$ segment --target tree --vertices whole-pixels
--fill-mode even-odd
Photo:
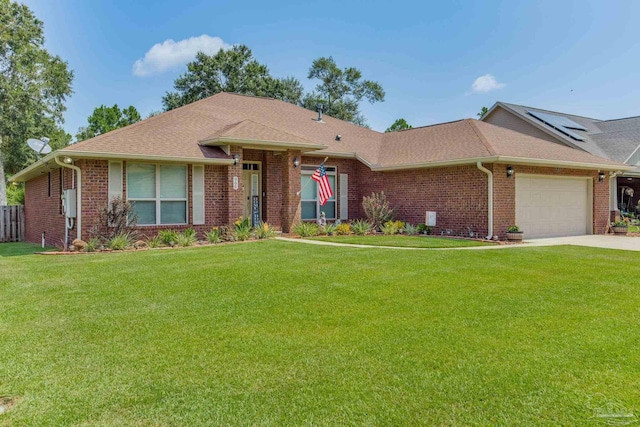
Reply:
[[[379,83],[369,80],[363,80],[361,71],[352,67],[340,69],[332,57],[322,57],[313,61],[308,75],[308,79],[319,79],[320,83],[316,86],[315,91],[306,95],[303,101],[303,106],[314,111],[321,105],[324,112],[329,116],[364,126],[367,122],[360,112],[359,108],[361,101],[366,99],[371,103],[384,101],[385,92]]]
[[[121,110],[116,103],[114,106],[110,107],[103,105],[94,109],[92,115],[88,117],[88,126],[79,128],[78,132],[76,136],[77,141],[85,140],[105,133],[137,122],[141,120],[141,116],[134,106],[130,106]]]
[[[299,81],[292,77],[281,79],[272,77],[267,67],[254,59],[251,51],[246,45],[238,45],[226,50],[222,49],[214,55],[208,55],[202,52],[197,53],[195,60],[187,64],[187,72],[178,77],[174,83],[175,92],[167,92],[162,101],[166,111],[179,107],[221,92],[228,92],[249,95],[269,97],[296,104],[300,103],[303,90]]]
[[[481,110],[477,115],[479,119],[482,119],[488,112],[488,108],[485,106],[484,105],[481,109]]]
[[[0,0],[0,205],[6,204],[5,172],[12,174],[36,160],[35,154],[26,146],[27,138],[46,136],[51,139],[51,144],[54,149],[67,145],[72,138],[59,127],[63,122],[64,102],[72,93],[71,85],[73,76],[66,63],[60,57],[51,55],[44,47],[43,22],[37,19],[27,6],[8,0]]]
[[[404,118],[400,118],[395,121],[392,125],[385,130],[386,133],[391,132],[393,132],[408,129],[412,129],[412,126],[409,124],[407,122]]]

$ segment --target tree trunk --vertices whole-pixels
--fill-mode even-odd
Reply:
[[[0,150],[0,206],[8,205],[7,204],[6,185],[6,181],[3,164],[2,156],[2,152]],[[2,138],[0,135],[0,148],[2,145]]]

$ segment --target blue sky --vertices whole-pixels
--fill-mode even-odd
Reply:
[[[364,104],[362,109],[372,129],[383,130],[401,116],[415,127],[474,116],[482,108],[499,100],[601,118],[615,118],[640,115],[640,26],[636,25],[640,10],[639,1],[466,1],[293,1],[289,2],[217,1],[26,0],[27,4],[45,24],[46,48],[66,60],[75,73],[73,96],[68,100],[65,129],[74,135],[97,105],[135,106],[144,117],[153,110],[161,110],[161,98],[184,69],[194,45],[215,49],[216,43],[249,45],[257,59],[268,66],[275,77],[296,76],[309,91],[315,85],[305,77],[313,59],[332,55],[340,67],[353,66],[361,69],[365,78],[379,81],[386,92],[386,101],[375,105]],[[138,75],[134,75],[134,63],[142,59]],[[471,86],[481,76],[475,90]]]

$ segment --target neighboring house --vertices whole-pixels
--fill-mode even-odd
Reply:
[[[549,141],[562,144],[622,163],[629,165],[633,169],[626,171],[615,171],[610,177],[610,209],[615,216],[618,211],[639,213],[640,191],[640,116],[609,120],[601,120],[497,101],[482,119],[483,121],[507,128]]]
[[[60,246],[66,229],[60,198],[63,189],[77,187],[77,217],[69,238],[87,238],[98,222],[99,211],[105,208],[110,197],[121,196],[134,203],[140,230],[149,235],[161,229],[192,227],[201,233],[215,226],[230,224],[240,216],[266,221],[288,233],[298,221],[315,220],[322,210],[329,221],[363,218],[362,197],[384,190],[399,219],[413,223],[424,223],[427,210],[438,213],[434,234],[504,236],[508,226],[520,223],[529,237],[604,233],[609,221],[609,188],[604,179],[605,173],[628,168],[616,162],[578,150],[479,121],[470,119],[390,133],[381,133],[329,117],[319,118],[317,113],[278,100],[221,93],[140,122],[58,150],[13,176],[15,180],[26,182],[25,208],[27,241],[40,242],[43,235],[47,244]],[[325,206],[319,206],[313,172],[324,159],[335,195]]]

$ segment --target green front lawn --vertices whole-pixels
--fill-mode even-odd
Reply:
[[[629,226],[629,227],[628,231],[634,233],[640,233],[640,226],[636,226],[638,225],[634,226]]]
[[[0,256],[0,396],[18,396],[17,406],[0,417],[0,425],[67,426],[352,425],[592,425],[595,410],[613,402],[636,414],[640,413],[640,289],[637,253],[575,247],[524,248],[493,251],[398,251],[305,245],[279,241],[177,250],[150,251],[84,256]]]
[[[368,235],[364,236],[351,235],[347,236],[326,236],[310,238],[313,240],[319,240],[339,243],[378,246],[404,247],[427,248],[446,248],[463,247],[492,245],[493,243],[470,240],[441,237],[427,236],[414,236],[392,235],[388,236],[380,235]]]

